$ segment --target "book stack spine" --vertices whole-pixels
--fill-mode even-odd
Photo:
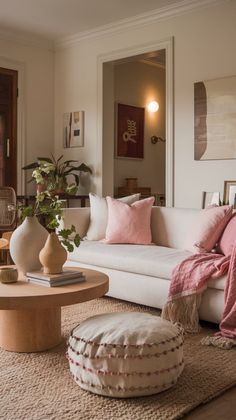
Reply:
[[[85,277],[82,272],[78,271],[67,270],[59,274],[49,275],[51,274],[45,274],[42,272],[31,272],[27,273],[27,278],[30,283],[33,283],[41,285],[50,287],[63,286],[71,284],[79,283],[80,282],[85,281]]]

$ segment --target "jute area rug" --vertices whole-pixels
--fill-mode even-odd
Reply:
[[[210,332],[204,328],[201,334],[185,337],[185,369],[176,385],[172,388],[162,393],[147,397],[127,399],[112,399],[89,393],[80,389],[71,377],[65,355],[66,346],[65,342],[51,351],[39,353],[21,354],[7,352],[2,350],[0,356],[0,418],[6,420],[71,420],[75,419],[98,420],[151,420],[178,419],[198,405],[211,399],[236,384],[236,374],[235,349],[227,351],[211,347],[201,346],[200,338]],[[63,308],[63,332],[66,339],[72,328],[88,317],[99,313],[120,311],[144,311],[159,314],[157,310],[108,298],[104,298]]]

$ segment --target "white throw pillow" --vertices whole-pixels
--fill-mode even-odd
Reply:
[[[106,229],[107,225],[108,217],[108,208],[106,199],[98,196],[95,194],[91,193],[89,194],[90,202],[90,223],[85,239],[93,241],[97,241],[105,238]],[[120,198],[119,200],[128,204],[131,204],[139,200],[141,194],[137,193],[139,194],[134,194],[129,196]]]

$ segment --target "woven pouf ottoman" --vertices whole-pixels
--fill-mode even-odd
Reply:
[[[151,314],[134,312],[126,313],[112,313],[95,316],[86,320],[73,330],[70,337],[67,355],[71,372],[77,384],[84,389],[105,396],[125,398],[129,397],[150,395],[166,390],[175,384],[184,368],[183,351],[183,332],[181,327],[174,325],[169,322]]]

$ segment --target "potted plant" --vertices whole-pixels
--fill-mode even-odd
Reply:
[[[45,191],[36,194],[36,200],[34,205],[27,206],[19,205],[19,212],[21,213],[22,223],[13,233],[10,244],[10,252],[13,260],[21,272],[25,273],[29,271],[38,270],[43,264],[44,272],[54,274],[62,271],[62,267],[66,260],[67,256],[67,251],[72,252],[74,248],[80,246],[80,237],[73,225],[68,229],[59,229],[60,221],[62,217],[62,208],[63,202],[58,196],[51,195],[50,191]]]
[[[37,161],[27,165],[21,169],[26,170],[33,169],[32,176],[29,182],[35,181],[38,187],[38,191],[41,192],[46,189],[52,194],[76,194],[79,185],[80,177],[80,173],[83,172],[92,173],[92,170],[84,163],[78,165],[78,160],[67,160],[63,161],[63,154],[57,159],[53,156],[50,158],[41,157],[37,158]],[[68,177],[72,177],[74,178],[74,182],[68,183]]]

